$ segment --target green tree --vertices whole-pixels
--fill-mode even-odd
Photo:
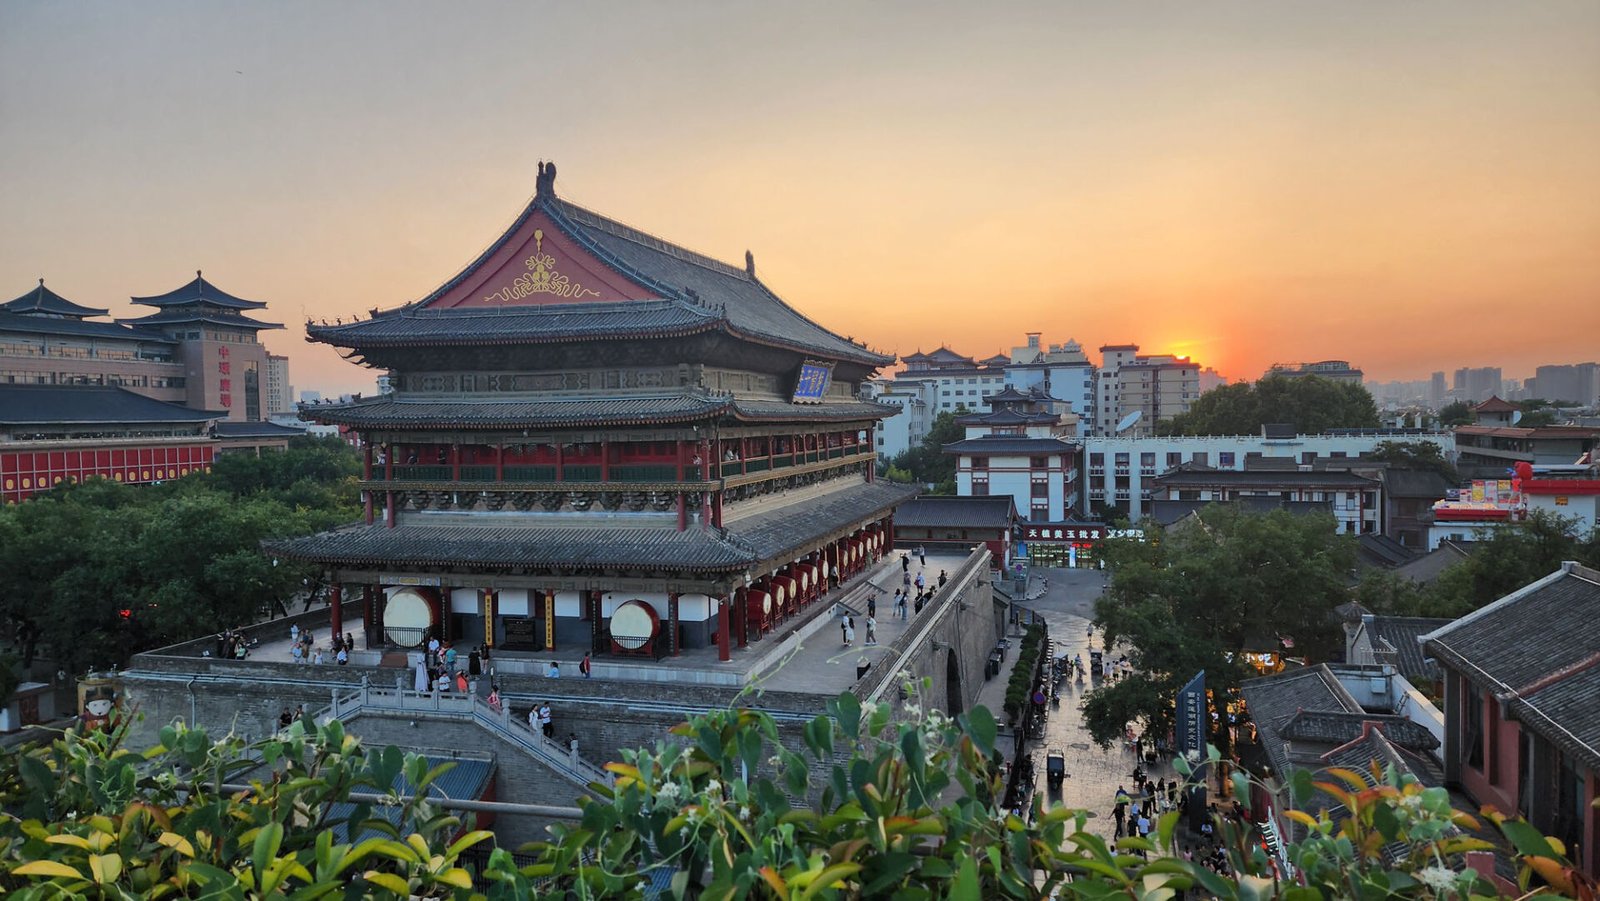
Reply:
[[[1317,433],[1336,428],[1376,428],[1380,424],[1375,404],[1369,392],[1359,384],[1313,376],[1289,377],[1274,373],[1253,384],[1244,383],[1222,386],[1203,394],[1188,411],[1156,425],[1158,433],[1166,435],[1246,435],[1259,433],[1265,424],[1290,423],[1301,433]]]
[[[1437,472],[1453,485],[1462,481],[1454,465],[1445,457],[1437,444],[1425,441],[1382,441],[1373,450],[1363,455],[1365,459],[1387,463],[1396,468]]]
[[[1497,526],[1482,533],[1474,543],[1469,557],[1461,563],[1446,570],[1423,591],[1418,603],[1416,615],[1442,617],[1458,617],[1484,606],[1557,570],[1563,561],[1573,560],[1600,567],[1600,544],[1595,533],[1580,534],[1577,519],[1557,517],[1535,510],[1525,521]]]
[[[1164,531],[1151,522],[1145,525],[1147,540],[1117,539],[1105,543],[1103,554],[1113,577],[1096,605],[1095,622],[1105,630],[1106,647],[1126,641],[1134,675],[1090,692],[1085,705],[1086,722],[1095,741],[1106,745],[1122,735],[1127,723],[1141,722],[1156,734],[1164,734],[1172,724],[1174,701],[1180,688],[1199,670],[1206,670],[1208,687],[1226,697],[1250,674],[1241,652],[1285,649],[1291,641],[1295,656],[1326,657],[1340,642],[1333,609],[1348,599],[1347,577],[1354,563],[1354,538],[1339,535],[1333,517],[1299,515],[1280,510],[1257,514],[1234,506],[1213,505],[1201,511],[1199,520],[1187,520]],[[1225,729],[1215,739],[1226,744]]]
[[[1437,415],[1440,425],[1447,427],[1472,424],[1475,418],[1470,405],[1463,401],[1455,401],[1441,408]]]
[[[909,472],[916,483],[937,485],[948,482],[952,494],[957,463],[956,456],[944,453],[943,446],[962,440],[965,436],[965,429],[957,421],[957,417],[966,415],[967,409],[961,405],[954,413],[944,412],[938,414],[929,430],[917,446],[907,449],[890,461],[891,467]]]

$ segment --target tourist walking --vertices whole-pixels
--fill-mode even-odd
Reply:
[[[845,624],[845,646],[852,646],[854,641],[855,631],[852,617],[846,617]]]
[[[579,664],[579,670],[581,675],[586,679],[591,677],[591,659],[590,654],[586,652]]]
[[[539,709],[540,727],[542,732],[548,738],[553,738],[553,719],[551,707],[548,701],[542,702]]]
[[[876,630],[876,622],[875,617],[869,614],[866,623],[865,645],[870,646],[877,646]]]

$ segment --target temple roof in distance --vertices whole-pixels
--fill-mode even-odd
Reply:
[[[879,418],[894,413],[897,408],[866,402],[807,404],[743,399],[697,391],[665,393],[482,401],[404,398],[391,394],[339,404],[314,404],[301,407],[302,418],[328,424],[368,428],[562,428],[639,425],[700,421],[721,417],[742,421],[802,420],[807,421],[843,421]]]
[[[65,299],[45,286],[44,278],[40,278],[38,286],[19,297],[13,300],[0,305],[0,310],[19,314],[36,313],[80,319],[85,317],[102,316],[108,314],[108,309],[86,307]]]
[[[555,197],[554,166],[542,164],[538,193],[508,230],[464,270],[419,301],[354,322],[306,325],[309,339],[348,348],[500,343],[525,343],[665,337],[719,331],[741,339],[828,360],[849,361],[876,369],[895,359],[833,333],[783,302],[756,277],[753,257],[741,269],[699,254]]]
[[[942,449],[943,453],[968,455],[995,454],[1030,455],[1072,453],[1078,449],[1078,445],[1062,438],[1054,437],[1035,437],[1002,435],[971,438],[944,445]]]
[[[12,312],[0,308],[0,332],[56,335],[89,338],[104,338],[162,344],[174,344],[173,339],[159,333],[139,331],[118,323],[90,321],[82,319]]]
[[[455,565],[503,569],[543,570],[548,568],[682,570],[740,573],[751,566],[799,552],[818,539],[851,524],[877,516],[915,494],[915,488],[884,483],[865,483],[837,492],[734,521],[725,529],[693,527],[679,532],[673,524],[575,521],[572,516],[495,518],[481,525],[462,524],[446,518],[430,523],[425,516],[403,516],[398,526],[357,524],[311,536],[263,543],[266,551],[293,558],[339,565],[376,565],[420,567]]]
[[[120,319],[119,322],[132,326],[149,328],[180,324],[201,323],[255,330],[284,328],[283,324],[259,321],[223,310],[209,310],[202,307],[188,308],[168,308],[147,316],[131,319]]]
[[[200,423],[225,417],[227,412],[203,411],[153,399],[119,387],[0,384],[0,425],[68,424]]]
[[[190,305],[202,303],[234,310],[262,309],[268,305],[263,302],[243,299],[223,291],[204,279],[202,271],[197,270],[195,279],[181,287],[160,295],[131,297],[132,303],[158,307],[169,307]]]

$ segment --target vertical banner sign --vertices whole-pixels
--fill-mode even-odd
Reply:
[[[1178,693],[1176,715],[1177,728],[1175,737],[1179,753],[1195,752],[1203,756],[1205,743],[1207,710],[1205,695],[1204,670],[1200,670]]]
[[[555,646],[554,640],[555,620],[555,591],[544,592],[545,628],[545,646],[547,650],[552,650]]]
[[[484,638],[483,642],[486,647],[494,648],[495,589],[483,589],[482,595],[484,628]]]

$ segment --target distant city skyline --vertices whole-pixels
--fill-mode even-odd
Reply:
[[[1592,361],[1600,305],[1600,6],[1591,2],[1363,6],[1231,2],[1153,9],[1093,3],[749,6],[703,3],[578,6],[161,2],[87,7],[26,1],[0,6],[0,153],[11,214],[0,221],[0,293],[22,294],[42,276],[63,296],[131,316],[128,296],[166,292],[202,269],[220,288],[266,302],[288,331],[266,337],[269,350],[289,356],[293,385],[337,393],[370,390],[375,375],[301,340],[304,318],[347,317],[416,300],[459,271],[522,209],[541,158],[559,162],[558,194],[737,264],[752,250],[760,278],[804,313],[870,345],[901,354],[945,345],[981,357],[1011,347],[1025,330],[1085,345],[1137,342],[1145,353],[1183,355],[1236,379],[1256,379],[1272,363],[1345,359],[1378,382],[1488,365],[1525,379],[1540,365]]]

